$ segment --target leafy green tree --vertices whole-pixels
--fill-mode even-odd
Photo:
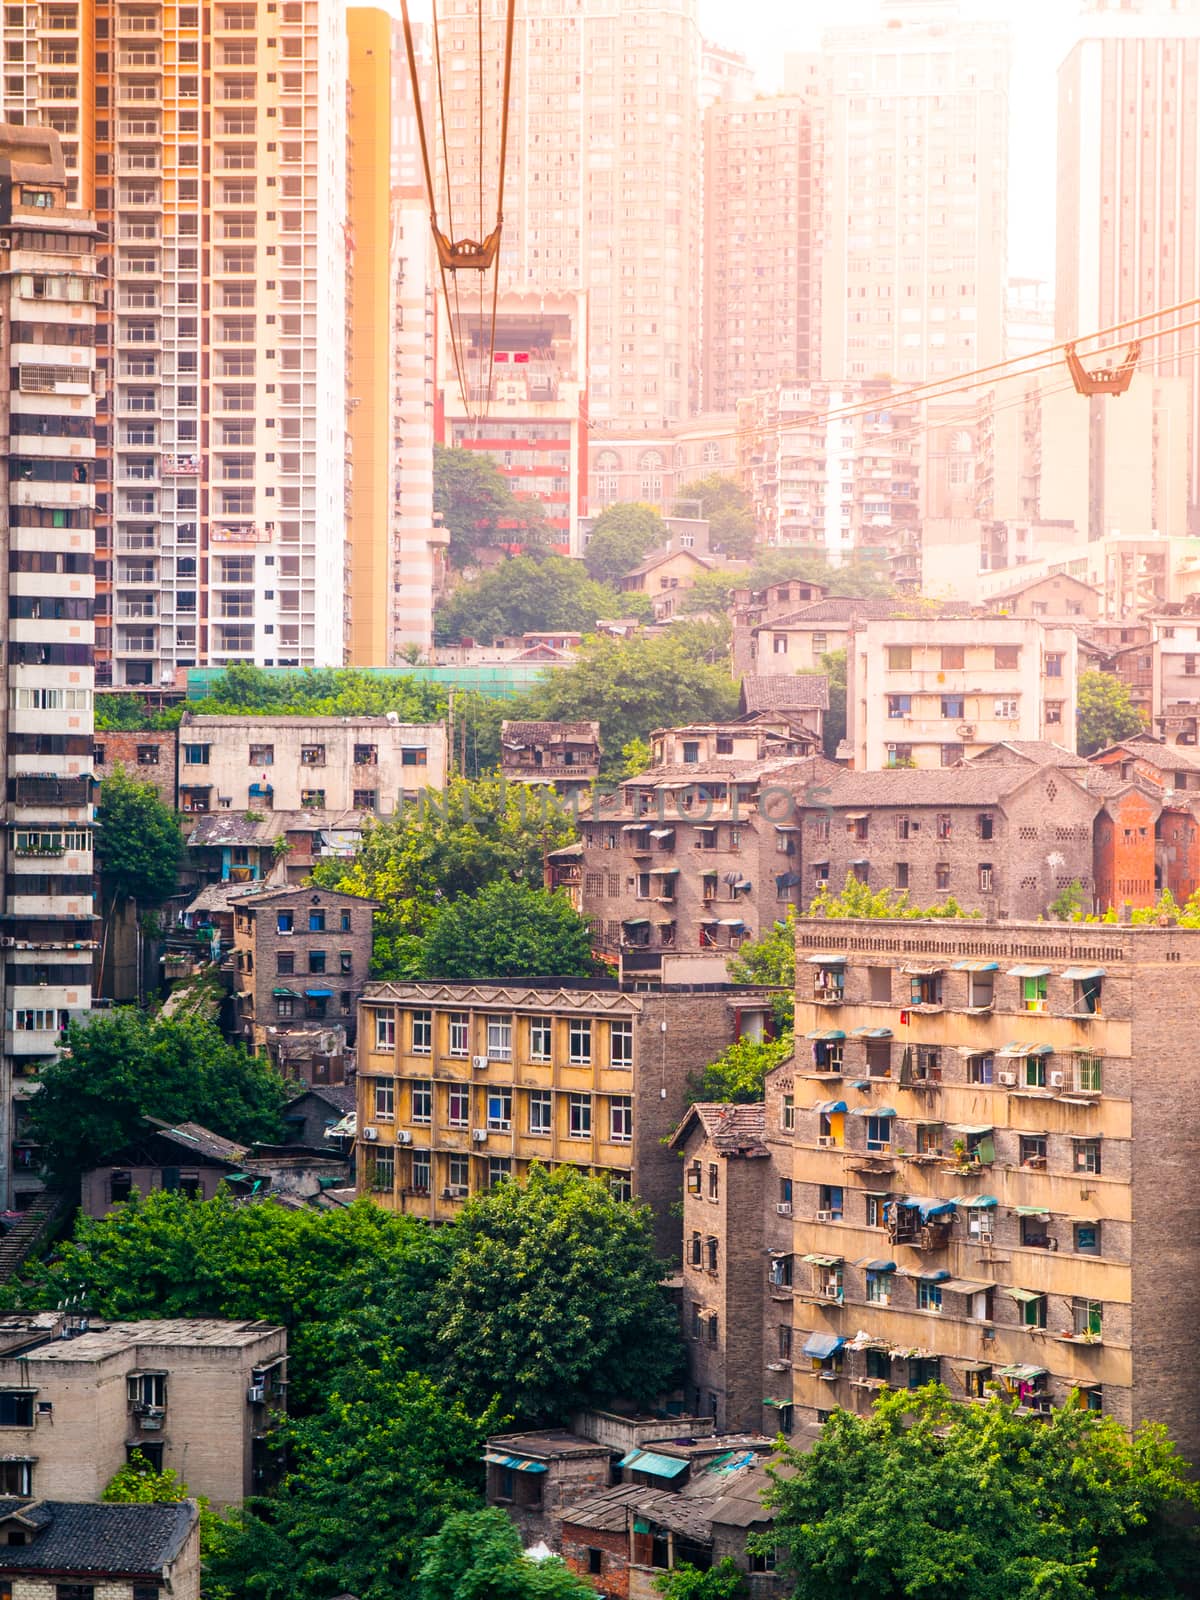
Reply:
[[[436,721],[446,714],[447,696],[445,688],[402,671],[381,675],[355,669],[320,668],[277,674],[246,664],[231,665],[212,681],[209,696],[193,708],[203,713],[237,716],[276,715],[332,716],[379,715],[394,711],[404,722]]]
[[[626,777],[634,777],[647,770],[652,762],[652,751],[650,746],[644,739],[636,738],[624,745],[621,752],[623,765],[621,776]]]
[[[429,1378],[410,1369],[403,1350],[381,1351],[375,1364],[353,1363],[330,1374],[325,1404],[312,1415],[284,1425],[288,1468],[276,1494],[232,1518],[208,1565],[207,1578],[242,1600],[295,1600],[296,1596],[327,1596],[347,1589],[364,1600],[396,1600],[409,1593],[424,1544],[449,1514],[477,1507],[482,1486],[481,1456],[486,1437],[502,1420],[493,1410],[474,1417]]]
[[[586,1580],[573,1574],[561,1559],[533,1560],[524,1554],[519,1533],[508,1515],[498,1508],[452,1513],[435,1536],[426,1541],[412,1600],[596,1600],[596,1590]]]
[[[774,997],[773,1004],[776,1025],[781,1035],[792,1033],[793,1011],[792,999],[795,989],[795,911],[789,908],[785,922],[776,921],[755,940],[745,943],[727,962],[727,970],[734,983],[782,987],[787,993]]]
[[[540,559],[526,556],[512,558],[480,574],[474,581],[458,586],[438,611],[435,620],[436,635],[440,641],[455,642],[467,636],[488,643],[498,638],[546,628],[588,633],[600,618],[632,615],[628,601],[633,600],[636,614],[648,620],[653,611],[646,596],[623,596],[604,582],[593,581],[580,563],[556,555]]]
[[[420,976],[469,981],[493,978],[584,975],[594,972],[589,927],[564,893],[501,878],[471,896],[462,896],[436,911],[419,953]]]
[[[471,564],[481,549],[519,546],[538,549],[553,541],[542,502],[516,495],[491,456],[481,452],[435,445],[433,503],[450,535],[449,552],[451,562],[459,567]]]
[[[699,1102],[755,1103],[763,1098],[765,1075],[789,1058],[794,1048],[792,1033],[788,1031],[776,1039],[759,1041],[743,1038],[726,1047],[716,1059],[689,1079],[689,1097]]]
[[[668,530],[656,508],[643,502],[621,502],[608,507],[596,520],[584,554],[584,564],[592,578],[604,584],[614,584],[641,563],[649,553],[666,542]]]
[[[878,566],[862,562],[851,562],[834,567],[802,550],[788,547],[773,547],[759,552],[748,576],[749,585],[756,590],[789,579],[804,578],[826,587],[832,595],[851,597],[890,597],[898,595],[885,570]]]
[[[534,1165],[525,1184],[504,1183],[468,1201],[457,1224],[458,1240],[453,1262],[434,1294],[432,1316],[438,1364],[445,1385],[476,1412],[496,1398],[502,1410],[526,1423],[564,1420],[572,1411],[622,1395],[645,1405],[674,1384],[680,1371],[677,1317],[660,1286],[663,1268],[653,1254],[649,1211],[617,1200],[606,1183],[564,1167],[553,1172]]]
[[[193,1496],[186,1483],[171,1469],[156,1469],[140,1450],[135,1449],[127,1461],[110,1480],[101,1495],[101,1500],[106,1503],[139,1504],[156,1504],[179,1503],[190,1498],[196,1499],[199,1512],[201,1555],[203,1562],[210,1556],[219,1537],[217,1529],[218,1520],[204,1496]]]
[[[753,551],[756,529],[752,497],[734,479],[714,473],[683,486],[675,497],[679,514],[691,514],[684,502],[699,502],[699,515],[709,523],[710,547],[738,560],[749,559]]]
[[[379,901],[381,909],[375,913],[372,970],[376,977],[413,976],[421,969],[421,943],[438,908],[500,879],[541,884],[544,855],[570,842],[576,836],[570,813],[549,790],[489,780],[452,779],[442,794],[427,794],[392,820],[371,826],[354,858],[331,858],[317,864],[312,877],[317,884]]]
[[[1128,686],[1112,674],[1087,669],[1079,675],[1077,695],[1077,750],[1080,755],[1089,755],[1114,743],[1137,736],[1147,728],[1144,714],[1133,705]]]
[[[699,624],[680,624],[664,635],[623,640],[604,638],[587,641],[576,662],[549,675],[525,700],[525,714],[543,720],[598,721],[606,754],[603,769],[607,777],[621,774],[621,750],[634,739],[647,740],[652,730],[736,715],[738,695],[713,631]]]
[[[718,569],[698,573],[690,585],[680,592],[676,610],[682,616],[696,616],[708,614],[725,614],[730,608],[733,592],[736,588],[749,586],[747,576],[733,573],[723,569]]]
[[[171,729],[178,725],[184,709],[182,704],[152,711],[138,695],[105,693],[96,697],[95,714],[95,728],[97,732],[159,730]]]
[[[137,781],[120,768],[102,780],[97,808],[95,845],[104,900],[109,908],[130,899],[149,904],[159,903],[175,891],[183,844],[177,815],[163,804],[153,784]]]
[[[79,1174],[122,1149],[144,1126],[147,1115],[171,1122],[194,1120],[229,1138],[248,1142],[278,1140],[281,1136],[280,1114],[290,1091],[282,1078],[270,1067],[238,1046],[227,1043],[216,1027],[196,1017],[152,1018],[133,1008],[120,1008],[70,1025],[63,1055],[42,1069],[38,1094],[30,1101],[29,1118],[49,1167],[61,1175]]]
[[[1079,878],[1075,878],[1050,902],[1049,911],[1052,917],[1062,921],[1080,920],[1085,897],[1082,883]]]
[[[730,1557],[726,1557],[709,1570],[701,1570],[685,1562],[658,1576],[654,1581],[654,1588],[668,1600],[742,1600],[749,1592],[745,1577]]]
[[[835,759],[839,744],[846,738],[847,724],[847,653],[844,649],[823,653],[821,657],[821,668],[828,680],[828,706],[823,717],[823,752],[829,760]]]
[[[782,1464],[769,1493],[776,1517],[762,1544],[783,1549],[793,1600],[910,1600],[1092,1600],[1181,1600],[1195,1592],[1196,1534],[1179,1516],[1200,1506],[1200,1494],[1162,1427],[1143,1423],[1130,1440],[1116,1419],[1073,1406],[1055,1410],[1047,1418],[1020,1416],[1014,1403],[997,1398],[985,1406],[959,1406],[942,1387],[887,1395],[866,1418],[836,1409],[809,1454],[782,1445]]]
[[[981,913],[965,911],[952,895],[938,905],[922,908],[912,905],[907,892],[886,887],[874,890],[848,873],[841,891],[834,895],[827,886],[820,890],[810,903],[805,915],[809,918],[840,919],[871,918],[888,918],[908,920],[978,918]]]

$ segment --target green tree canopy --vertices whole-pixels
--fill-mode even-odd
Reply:
[[[520,1534],[507,1514],[498,1508],[452,1513],[435,1536],[426,1541],[412,1600],[596,1600],[596,1590],[585,1579],[575,1576],[559,1557],[536,1561],[524,1555]]]
[[[584,554],[584,564],[592,578],[604,584],[614,584],[641,563],[650,552],[666,542],[668,529],[656,508],[643,502],[621,502],[608,507],[596,520]]]
[[[727,962],[727,969],[733,982],[743,984],[780,986],[788,992],[775,997],[773,1007],[777,1027],[781,1034],[791,1034],[793,1025],[793,999],[795,987],[795,911],[789,908],[785,922],[776,921],[755,940],[745,943]]]
[[[1080,755],[1089,755],[1112,744],[1145,732],[1146,722],[1143,713],[1133,705],[1128,686],[1120,679],[1111,674],[1093,670],[1085,670],[1079,674],[1077,697],[1077,750]]]
[[[885,1396],[867,1417],[836,1409],[808,1454],[786,1447],[770,1495],[776,1512],[768,1542],[786,1553],[785,1567],[794,1600],[997,1600],[1181,1600],[1194,1592],[1196,1545],[1194,1528],[1176,1521],[1177,1513],[1200,1506],[1200,1494],[1162,1428],[1144,1423],[1130,1440],[1115,1419],[1075,1407],[1054,1410],[1048,1418],[1020,1416],[1014,1404],[997,1398],[985,1406],[959,1406],[938,1386]]]
[[[163,804],[153,784],[137,781],[120,768],[102,780],[96,815],[95,847],[105,903],[112,905],[131,899],[155,905],[174,893],[183,846],[177,814]]]
[[[938,919],[977,918],[981,913],[965,911],[952,895],[938,905],[921,908],[910,903],[908,892],[885,887],[874,890],[848,873],[842,890],[835,894],[827,887],[819,891],[804,914],[807,918],[846,919],[863,918]]]
[[[828,706],[825,712],[822,725],[824,754],[831,760],[836,757],[838,746],[846,736],[847,726],[847,653],[844,649],[823,653],[821,657],[821,668],[828,680]]]
[[[780,546],[759,551],[748,576],[748,585],[757,590],[785,580],[803,578],[827,587],[832,595],[851,597],[875,596],[884,597],[897,596],[896,591],[885,569],[871,563],[851,561],[835,567],[799,548]]]
[[[756,530],[752,497],[733,479],[714,472],[680,488],[676,497],[677,513],[681,515],[698,515],[709,523],[710,549],[734,559],[748,560],[753,552]],[[700,502],[698,511],[689,506],[688,502]]]
[[[654,1579],[654,1588],[667,1600],[743,1600],[749,1592],[745,1577],[730,1557],[725,1557],[710,1569],[700,1570],[685,1561]]]
[[[747,1038],[737,1040],[722,1051],[720,1055],[689,1080],[689,1096],[697,1102],[753,1103],[763,1099],[765,1075],[791,1056],[794,1046],[790,1029],[776,1039],[757,1041]]]
[[[635,739],[646,740],[654,729],[734,716],[739,696],[728,671],[726,632],[699,623],[678,624],[664,635],[623,640],[604,638],[588,641],[574,665],[553,672],[527,696],[523,713],[538,719],[572,721],[592,720],[600,722],[605,775],[619,775],[622,769],[621,750]]]
[[[449,642],[469,637],[489,644],[498,637],[545,629],[589,633],[599,619],[636,615],[648,621],[653,611],[646,596],[620,594],[606,583],[593,581],[580,563],[558,556],[534,557],[522,556],[509,559],[480,574],[473,582],[460,585],[438,610],[435,620],[437,638]]]
[[[483,548],[542,548],[552,542],[552,533],[541,501],[516,495],[492,457],[485,452],[435,445],[433,503],[450,535],[449,552],[451,562],[459,567],[471,564]]]
[[[435,1292],[432,1315],[439,1367],[446,1386],[475,1411],[497,1399],[501,1409],[527,1423],[564,1420],[570,1412],[623,1394],[644,1405],[675,1384],[680,1368],[677,1317],[660,1286],[663,1266],[653,1254],[649,1210],[618,1201],[604,1182],[563,1167],[553,1172],[534,1166],[525,1184],[503,1183],[467,1202],[457,1224],[458,1242],[451,1268]]]
[[[30,1122],[49,1166],[60,1175],[79,1174],[123,1149],[144,1128],[147,1115],[169,1122],[196,1121],[229,1138],[248,1142],[278,1140],[281,1136],[280,1113],[290,1091],[275,1071],[241,1047],[227,1043],[217,1028],[197,1017],[152,1018],[132,1007],[94,1014],[87,1023],[71,1022],[63,1054],[41,1070],[39,1092],[29,1103]]]
[[[441,795],[428,794],[393,819],[370,826],[355,857],[331,858],[317,864],[312,879],[320,885],[377,900],[372,971],[376,977],[414,976],[421,968],[421,947],[437,909],[502,878],[540,886],[545,853],[569,843],[576,833],[570,815],[547,789],[510,785],[494,779],[471,781],[454,777]]]
[[[138,731],[156,729],[170,729],[178,726],[183,710],[182,704],[158,710],[151,710],[143,699],[132,693],[106,693],[96,695],[95,712],[95,728],[96,732],[113,731]]]
[[[420,952],[420,976],[468,981],[507,977],[586,975],[594,971],[588,925],[564,894],[502,877],[470,896],[462,896],[441,907],[434,915]]]

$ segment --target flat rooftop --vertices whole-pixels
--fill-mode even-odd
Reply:
[[[69,1338],[53,1337],[47,1332],[43,1343],[11,1353],[8,1358],[24,1361],[73,1363],[101,1361],[128,1350],[144,1346],[175,1347],[182,1349],[235,1349],[253,1346],[266,1337],[284,1333],[283,1327],[263,1321],[211,1319],[165,1319],[102,1324]]]

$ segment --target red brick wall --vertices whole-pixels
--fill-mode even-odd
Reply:
[[[628,1541],[625,1532],[602,1532],[598,1530],[577,1528],[564,1521],[561,1538],[563,1559],[573,1572],[587,1579],[599,1592],[629,1600],[629,1580]],[[598,1575],[589,1572],[589,1549],[600,1549],[602,1553],[602,1572]]]
[[[120,764],[132,778],[153,784],[164,804],[174,809],[177,803],[176,786],[176,760],[177,734],[176,730],[121,732],[98,730],[95,735],[96,771],[100,778],[110,775]],[[158,755],[157,764],[139,762],[139,748],[156,748]]]
[[[1130,792],[1113,799],[1097,819],[1094,835],[1095,874],[1099,910],[1126,902],[1135,907],[1152,905],[1155,900],[1155,821],[1159,808],[1157,803],[1136,792]]]

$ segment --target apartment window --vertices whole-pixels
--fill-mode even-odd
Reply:
[[[249,748],[249,764],[252,768],[273,765],[274,761],[274,745],[255,745],[251,744]]]
[[[433,1098],[433,1088],[431,1080],[418,1079],[412,1081],[411,1088],[412,1119],[413,1123],[429,1124],[432,1120]]]
[[[489,1131],[511,1131],[512,1099],[512,1089],[490,1089],[487,1098],[487,1127]]]
[[[447,1111],[447,1120],[449,1127],[464,1128],[469,1125],[470,1101],[470,1090],[464,1085],[451,1085],[448,1092]]]
[[[206,744],[199,744],[191,743],[184,746],[184,760],[186,765],[209,765],[209,756],[210,746]]]
[[[941,696],[940,701],[940,713],[942,719],[959,721],[963,720],[965,703],[964,696]]]
[[[947,768],[957,766],[962,760],[964,752],[964,746],[960,743],[949,743],[940,745],[940,766]]]
[[[322,933],[326,931],[326,918],[324,909],[309,910],[308,917],[308,932],[313,933]]]
[[[28,1428],[33,1426],[33,1393],[16,1390],[0,1390],[0,1427]]]
[[[552,1041],[553,1019],[548,1016],[533,1016],[529,1022],[530,1060],[544,1062],[550,1061],[552,1052]]]
[[[627,1096],[613,1096],[610,1105],[610,1138],[612,1142],[628,1143],[632,1141],[632,1099]]]
[[[1046,725],[1061,725],[1063,718],[1063,710],[1064,702],[1058,701],[1046,701],[1044,707],[1044,721]]]
[[[294,929],[294,913],[290,911],[278,911],[277,916],[277,932],[281,934],[291,934]]]
[[[1045,1166],[1047,1155],[1047,1144],[1045,1135],[1020,1135],[1018,1145],[1018,1159],[1021,1166],[1040,1168]]]
[[[719,1166],[715,1163],[708,1163],[707,1193],[709,1200],[717,1200],[719,1196]]]
[[[1073,1229],[1073,1249],[1078,1253],[1097,1255],[1101,1254],[1101,1223],[1075,1223]]]
[[[396,1043],[395,1028],[395,1014],[390,1011],[375,1011],[374,1016],[375,1041],[374,1045],[375,1051],[393,1051]]]
[[[301,766],[324,766],[326,762],[325,746],[321,744],[301,746]]]
[[[26,1498],[32,1495],[32,1461],[28,1460],[11,1459],[0,1462],[0,1494]],[[11,1590],[6,1590],[3,1582],[0,1582],[0,1600],[7,1594],[11,1600]],[[155,1585],[155,1600],[160,1593]]]
[[[702,1308],[699,1303],[692,1302],[690,1323],[691,1337],[698,1340],[701,1336],[701,1318]],[[695,1235],[697,1250],[699,1246],[699,1236]]]
[[[1045,677],[1063,677],[1063,653],[1051,652],[1045,655]]]
[[[891,1272],[883,1270],[872,1270],[868,1269],[866,1273],[866,1298],[869,1303],[887,1306],[890,1302],[890,1292],[893,1280]],[[883,1222],[873,1223],[868,1220],[868,1226],[880,1226]]]
[[[994,1057],[987,1053],[972,1054],[968,1059],[967,1068],[968,1083],[980,1085],[991,1085],[994,1081]]]
[[[1020,664],[1020,646],[996,646],[994,653],[994,663],[996,670],[1014,671],[1018,669]]]
[[[980,893],[993,893],[993,867],[991,863],[978,863],[978,889]]]
[[[1101,1092],[1103,1085],[1103,1061],[1101,1057],[1090,1054],[1078,1054],[1075,1059],[1074,1088],[1081,1092]]]
[[[1020,1297],[1019,1301],[1022,1325],[1029,1328],[1045,1328],[1047,1324],[1047,1295],[1026,1291],[1016,1291]]]
[[[912,662],[912,650],[910,646],[902,646],[894,645],[886,647],[886,654],[887,670],[892,671],[911,670]]]
[[[352,913],[347,910],[342,910],[339,916],[339,930],[345,933],[350,933],[352,930]]]
[[[587,1139],[591,1137],[592,1129],[592,1103],[590,1094],[569,1094],[568,1099],[568,1136],[575,1139]]]
[[[900,719],[909,717],[911,713],[911,696],[907,694],[888,694],[887,699],[887,714],[889,719]]]
[[[388,1147],[372,1151],[371,1185],[375,1191],[390,1191],[394,1188],[395,1176],[395,1150]]]
[[[1044,1011],[1048,994],[1048,975],[1040,973],[1021,976],[1021,988],[1022,1006],[1024,1010],[1032,1012]]]
[[[610,1065],[615,1068],[633,1068],[633,1021],[611,1022],[609,1026],[610,1040]]]
[[[940,651],[940,662],[941,670],[962,670],[965,665],[965,646],[941,646]]]
[[[1097,1138],[1076,1138],[1072,1140],[1073,1152],[1073,1170],[1078,1173],[1098,1175],[1102,1172],[1101,1140]]]
[[[1031,1055],[1024,1059],[1023,1078],[1024,1086],[1028,1088],[1046,1088],[1046,1057],[1042,1055]]]
[[[773,635],[772,645],[774,654],[779,655],[786,655],[788,651],[789,640],[787,634],[777,633]]]
[[[487,1024],[487,1054],[490,1059],[511,1060],[512,1052],[512,1021],[510,1017],[489,1018]]]
[[[529,1094],[528,1123],[529,1134],[540,1135],[549,1135],[552,1131],[552,1095],[550,1091],[534,1091]]]
[[[935,863],[935,888],[940,891],[949,891],[951,883],[951,869],[949,863]]]
[[[795,1104],[793,1095],[782,1095],[780,1124],[783,1131],[792,1132],[795,1128]]]
[[[308,954],[308,970],[310,974],[325,974],[327,965],[326,958],[326,952],[322,950],[310,950]]]
[[[411,1053],[416,1054],[430,1054],[432,1050],[432,1010],[414,1010],[411,1015]]]
[[[818,1191],[818,1212],[826,1215],[828,1220],[840,1221],[843,1216],[844,1192],[842,1186],[820,1185]]]
[[[933,1283],[925,1280],[918,1280],[917,1287],[917,1310],[927,1312],[940,1313],[942,1309],[942,1290],[940,1284]]]
[[[395,1085],[393,1079],[381,1079],[374,1082],[374,1116],[376,1120],[383,1120],[390,1121],[394,1119]]]
[[[487,1182],[488,1187],[493,1188],[508,1180],[511,1175],[511,1159],[491,1157],[488,1159]]]
[[[592,1057],[592,1024],[590,1020],[572,1018],[569,1030],[569,1063],[584,1065],[590,1064]]]
[[[871,1116],[867,1117],[866,1147],[868,1151],[884,1151],[888,1149],[891,1141],[892,1119],[886,1116]]]
[[[454,1012],[449,1015],[448,1055],[463,1058],[467,1056],[469,1048],[469,1013]]]
[[[1019,703],[1015,697],[997,698],[994,702],[994,718],[1001,720],[1014,720],[1018,718],[1019,712]]]

